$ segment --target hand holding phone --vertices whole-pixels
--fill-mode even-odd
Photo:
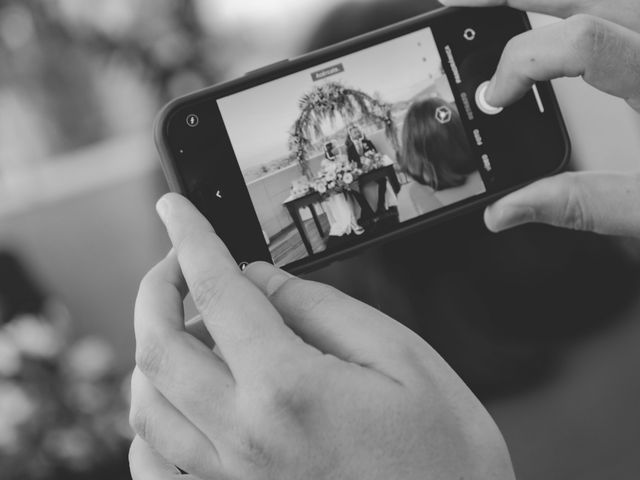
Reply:
[[[454,479],[515,479],[510,459],[501,433],[484,407],[441,357],[415,333],[380,312],[325,285],[298,279],[266,263],[253,264],[243,274],[208,222],[185,198],[169,193],[158,206],[175,250],[148,274],[142,282],[136,304],[135,321],[137,367],[132,379],[131,423],[138,436],[131,447],[130,460],[133,480],[169,480],[179,474],[175,466],[202,480],[233,479],[254,480],[346,479],[395,480]],[[186,331],[181,302],[188,285],[207,329],[220,351],[218,355]]]
[[[509,42],[502,57],[487,96],[489,103],[498,106],[506,106],[517,100],[530,89],[534,82],[566,76],[582,76],[585,81],[596,88],[624,99],[630,106],[640,113],[640,4],[635,0],[603,0],[592,2],[523,0],[509,3],[516,7],[545,14],[562,17],[564,21],[519,35]],[[640,174],[582,172],[564,174],[537,182],[500,200],[486,210],[486,223],[491,230],[500,231],[528,222],[539,222],[572,229],[593,231],[599,233],[640,237]],[[504,4],[502,0],[442,0],[443,4],[454,6],[488,6]]]

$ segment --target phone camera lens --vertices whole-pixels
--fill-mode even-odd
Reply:
[[[475,30],[471,28],[466,28],[463,34],[464,39],[470,42],[475,40],[476,36],[477,35]]]

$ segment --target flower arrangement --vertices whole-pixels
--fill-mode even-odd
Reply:
[[[293,181],[291,187],[291,197],[295,198],[299,198],[309,193],[312,189],[311,183],[309,181],[305,176],[301,178]]]
[[[385,156],[373,151],[368,151],[361,158],[361,168],[354,163],[350,163],[344,160],[337,160],[330,163],[325,161],[320,171],[315,177],[310,180],[305,176],[293,181],[291,187],[291,198],[299,198],[311,192],[315,191],[325,198],[336,193],[343,193],[354,188],[354,183],[364,174],[391,164],[391,160]]]
[[[0,469],[3,478],[11,479],[110,478],[127,475],[126,453],[132,435],[127,422],[128,396],[128,380],[119,375],[115,366],[115,353],[109,344],[98,338],[91,337],[71,341],[67,311],[60,306],[47,309],[47,315],[21,315],[0,328]]]
[[[363,172],[366,173],[386,166],[385,157],[379,153],[372,151],[367,151],[361,158]]]
[[[332,163],[325,163],[312,184],[312,188],[321,195],[328,196],[334,193],[341,193],[350,190],[354,182],[363,174],[363,170],[359,168],[354,164],[343,161],[336,161]]]
[[[290,161],[297,161],[304,175],[311,176],[307,162],[308,151],[312,144],[310,138],[316,138],[322,135],[322,123],[327,120],[334,122],[337,118],[350,119],[360,118],[364,121],[374,123],[384,127],[387,136],[391,141],[394,148],[398,149],[397,128],[393,119],[392,106],[375,97],[356,89],[346,87],[339,82],[334,81],[314,87],[312,91],[302,96],[299,102],[300,115],[291,128],[288,142],[290,153]]]

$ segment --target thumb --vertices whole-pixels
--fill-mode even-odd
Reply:
[[[345,361],[371,368],[392,378],[402,374],[404,367],[404,355],[397,352],[405,352],[418,337],[408,329],[375,309],[346,295],[332,287],[318,283],[293,277],[268,264],[259,262],[251,265],[245,270],[245,274],[269,299],[282,316],[285,322],[303,341],[324,353],[333,355]],[[424,349],[420,340],[420,348]]]
[[[624,173],[581,172],[579,173],[565,173],[538,181],[505,197],[487,208],[485,212],[485,223],[491,231],[497,232],[528,223],[542,223],[565,228],[588,231],[603,234],[640,237],[640,175]]]

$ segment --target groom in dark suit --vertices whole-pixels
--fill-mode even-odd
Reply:
[[[360,169],[362,166],[361,157],[370,152],[377,153],[377,150],[373,143],[362,133],[358,126],[351,126],[348,130],[348,136],[346,142],[347,154],[349,162],[357,164]]]
[[[362,157],[369,152],[378,153],[378,151],[374,144],[364,135],[358,126],[355,125],[348,128],[348,136],[346,142],[347,155],[349,162],[354,163],[360,168],[362,167]],[[387,178],[382,178],[377,180],[378,188],[377,209],[375,214],[380,215],[385,212],[385,203],[387,188]],[[367,208],[363,208],[363,212],[361,216],[361,220],[366,221],[371,220],[374,214],[367,200],[363,197],[360,202],[362,207],[363,200]]]

